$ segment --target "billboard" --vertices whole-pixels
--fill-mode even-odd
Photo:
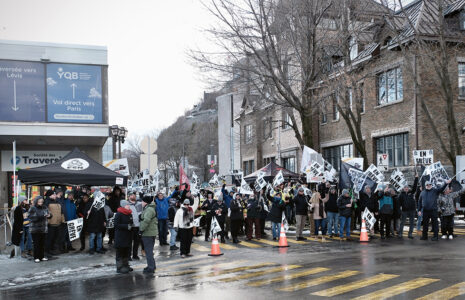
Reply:
[[[47,65],[47,118],[48,122],[66,123],[103,123],[102,111],[102,75],[100,66],[61,64],[52,63]]]
[[[33,151],[31,150],[27,151],[23,151],[19,150],[21,151],[16,151],[16,165],[17,169],[26,169],[38,167],[50,164],[55,162],[59,160],[69,153],[69,151]],[[13,171],[13,151],[1,151],[1,171]]]
[[[0,121],[9,121],[24,122],[28,121],[45,122],[45,87],[44,83],[45,77],[45,69],[43,64],[35,62],[28,62],[0,60]]]

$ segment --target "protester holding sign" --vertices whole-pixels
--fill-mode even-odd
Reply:
[[[402,212],[402,216],[399,230],[398,231],[398,237],[401,238],[403,237],[403,230],[405,223],[406,218],[410,219],[409,220],[409,229],[408,238],[413,240],[413,236],[414,220],[416,207],[415,194],[419,180],[418,175],[416,175],[412,189],[407,185],[404,186],[402,191],[398,197],[398,202],[400,206]]]
[[[230,208],[230,204],[233,199],[234,195],[234,191],[232,189],[228,192],[225,187],[227,186],[224,184],[223,183],[222,189],[223,199],[228,209]],[[230,230],[231,221],[229,216],[226,216],[226,223],[225,221],[226,226],[225,231],[225,235],[226,239],[229,239],[228,234],[228,233]]]
[[[86,250],[85,249],[85,240],[86,236],[85,234],[87,231],[87,215],[89,199],[89,195],[85,193],[82,196],[80,203],[78,205],[77,211],[78,217],[83,218],[83,227],[80,236],[80,240],[81,246],[80,251]]]
[[[116,250],[116,263],[117,273],[128,273],[133,270],[129,265],[129,260],[131,248],[132,238],[132,224],[133,226],[132,212],[128,203],[126,202],[124,206],[118,208],[114,219],[115,237],[114,246]]]
[[[433,236],[432,241],[438,241],[438,200],[439,194],[443,192],[451,180],[449,180],[441,187],[437,188],[433,188],[431,181],[425,181],[425,189],[421,192],[419,202],[419,215],[423,215],[423,228],[421,240],[427,240],[428,236],[428,232],[429,222],[431,218],[433,230]]]
[[[309,212],[309,207],[308,198],[304,193],[304,188],[300,187],[297,194],[292,200],[292,201],[295,205],[296,209],[296,238],[299,242],[307,239],[302,236],[303,229],[305,225],[307,215]],[[313,226],[312,222],[311,224],[310,222],[310,230]],[[309,233],[312,234],[312,231]]]
[[[41,261],[47,261],[48,259],[44,256],[45,240],[48,228],[48,221],[52,216],[47,208],[44,204],[44,199],[40,196],[34,197],[33,205],[29,210],[29,218],[31,221],[31,228],[30,228],[32,236],[34,249],[33,253],[34,255],[34,260],[37,264]]]
[[[89,254],[94,254],[94,251],[101,254],[105,252],[102,250],[103,244],[103,238],[102,233],[105,229],[106,224],[106,220],[105,213],[103,208],[99,208],[92,204],[90,208],[87,212],[87,230],[89,233]]]
[[[233,241],[233,243],[239,243],[238,237],[239,231],[242,225],[243,219],[243,208],[241,196],[239,193],[235,194],[233,199],[230,205],[229,213],[231,221],[231,233]]]
[[[143,211],[141,215],[140,229],[142,242],[143,242],[144,248],[146,254],[147,266],[143,271],[143,273],[150,274],[154,274],[156,267],[153,251],[154,246],[156,237],[159,233],[158,231],[156,206],[151,196],[143,196],[142,203]]]
[[[216,201],[216,200],[213,199],[213,192],[209,191],[207,191],[207,200],[203,202],[201,209],[205,211],[206,215],[205,214],[206,224],[205,241],[208,242],[209,240],[210,231],[211,223],[212,218],[214,215],[213,207]]]
[[[221,232],[220,230],[219,234],[221,237],[221,243],[225,243],[225,223],[228,210],[227,206],[226,205],[223,200],[223,195],[219,195],[217,202],[213,204],[213,208],[212,209],[219,225],[221,228]]]
[[[388,186],[380,185],[377,192],[377,198],[379,205],[380,225],[380,229],[381,239],[390,238],[391,236],[391,222],[394,209],[394,204],[392,196],[391,191]]]
[[[247,203],[247,240],[252,240],[253,229],[255,225],[255,237],[258,241],[261,237],[260,220],[260,207],[258,198],[254,195],[250,195],[248,200]]]
[[[177,233],[173,226],[174,222],[174,219],[177,211],[180,207],[180,202],[173,198],[171,198],[170,201],[170,206],[168,210],[168,217],[169,223],[168,221],[168,226],[170,233],[170,250],[176,250],[180,249],[176,246],[176,241]]]
[[[450,186],[445,189],[443,193],[439,195],[438,202],[439,206],[442,216],[441,227],[442,235],[442,239],[447,239],[448,237],[451,241],[453,238],[453,230],[455,210],[455,199],[462,194],[465,193],[465,189],[463,187],[460,191],[453,192]]]
[[[61,225],[65,222],[65,220],[61,204],[56,200],[56,195],[54,191],[48,190],[46,193],[45,205],[46,205],[52,216],[48,223],[48,228],[46,244],[45,249],[47,255],[55,255],[59,253],[55,251],[56,245],[60,242],[60,229]]]
[[[136,195],[137,194],[133,193],[129,196],[129,201],[128,203],[130,208],[132,212],[133,223],[132,230],[132,259],[137,260],[139,260],[138,251],[140,242],[139,231],[139,226],[140,224],[139,217],[142,211],[142,205],[140,201],[137,201]],[[127,201],[124,200],[120,202],[122,202],[124,207]]]
[[[324,198],[322,198],[320,193],[319,192],[315,192],[312,196],[310,202],[311,203],[313,208],[314,230],[314,235],[317,236],[319,235],[319,229],[321,228],[323,238],[326,234],[326,218],[325,203],[329,200],[329,196],[328,192]]]
[[[159,241],[161,246],[166,245],[170,245],[167,243],[168,225],[168,210],[170,206],[169,202],[172,196],[174,195],[175,191],[168,197],[164,197],[164,196],[162,192],[158,192],[155,200],[157,217],[158,219],[158,223]]]
[[[366,211],[364,210],[367,209],[371,212],[377,217],[378,215],[379,206],[378,205],[377,194],[373,193],[371,187],[367,185],[364,190],[364,191],[359,193],[360,201],[359,200],[361,212],[362,211]],[[374,229],[375,233],[379,230],[378,219],[376,217],[376,221],[373,229]]]
[[[335,186],[331,186],[329,192],[329,196],[328,201],[325,206],[326,211],[327,215],[328,233],[330,237],[334,237],[333,236],[338,234],[339,230],[338,226],[339,222],[339,210],[337,205],[337,201],[338,197],[336,188]]]
[[[277,240],[279,238],[280,232],[280,228],[283,210],[285,206],[285,202],[283,201],[283,197],[281,196],[281,192],[277,192],[274,196],[272,196],[268,194],[267,197],[270,201],[272,203],[270,212],[268,214],[267,218],[271,223],[271,228],[273,240]]]
[[[121,200],[125,199],[125,195],[124,194],[119,186],[115,186],[109,196],[108,201],[108,205],[111,209],[114,214],[118,211],[117,210],[120,206],[120,204]],[[109,235],[109,239],[108,243],[110,246],[113,242],[114,238],[114,228],[109,228],[108,231]]]
[[[190,254],[190,250],[192,242],[193,232],[192,227],[193,229],[194,214],[198,207],[199,199],[197,196],[194,200],[194,204],[191,208],[189,199],[185,199],[182,206],[176,213],[173,226],[177,230],[180,237],[180,253],[182,258],[189,256],[193,256]]]

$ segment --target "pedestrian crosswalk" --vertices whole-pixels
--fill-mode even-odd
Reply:
[[[454,283],[450,286],[446,287],[437,284],[442,281],[438,278],[420,277],[416,278],[406,274],[386,274],[382,273],[366,274],[362,270],[352,269],[347,270],[317,266],[307,267],[302,264],[283,264],[273,261],[254,261],[250,259],[230,260],[226,258],[208,259],[204,257],[194,257],[186,260],[173,259],[160,262],[157,271],[164,276],[188,276],[193,279],[199,280],[205,284],[209,282],[222,283],[232,283],[237,282],[240,286],[244,285],[249,288],[262,288],[268,290],[272,290],[276,293],[281,293],[281,297],[285,298],[290,296],[294,293],[304,294],[311,298],[316,297],[328,298],[335,297],[360,300],[371,299],[385,299],[398,296],[404,298],[414,298],[407,293],[415,291],[415,297],[421,296],[416,300],[437,299],[446,300],[465,295],[465,282]],[[422,292],[425,286],[428,286],[427,292]],[[432,284],[436,289],[431,289]]]

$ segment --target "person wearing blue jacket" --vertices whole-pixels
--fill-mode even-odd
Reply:
[[[377,194],[377,198],[379,205],[380,225],[380,229],[381,239],[390,238],[391,236],[391,226],[390,226],[394,209],[394,205],[392,195],[390,190],[388,186],[380,185]]]
[[[158,192],[157,197],[155,200],[156,204],[156,210],[158,222],[159,241],[161,246],[169,245],[167,241],[168,227],[168,210],[170,206],[169,201],[173,196],[176,192],[176,190],[168,197],[164,197],[163,192]]]
[[[74,191],[70,191],[67,195],[62,201],[62,206],[64,210],[64,215],[66,223],[67,222],[72,220],[77,219],[77,208],[75,203],[74,196],[75,196]],[[72,244],[69,237],[68,229],[66,224],[65,222],[64,231],[64,242],[63,240],[65,252],[72,251],[76,250],[76,249],[72,247]]]
[[[223,184],[222,189],[223,199],[226,206],[229,209],[234,196],[234,192],[232,189],[228,192],[225,187],[227,185]],[[231,227],[231,221],[229,216],[226,216],[225,225],[225,238],[228,239],[229,239],[229,235],[228,235],[231,230],[230,225]]]
[[[418,206],[419,204],[418,214],[423,217],[423,228],[421,240],[427,240],[428,236],[428,230],[430,218],[432,223],[433,235],[432,241],[438,241],[438,229],[439,231],[438,222],[438,198],[440,194],[444,191],[446,187],[452,180],[448,180],[442,187],[438,188],[433,188],[431,181],[425,181],[425,189],[421,193],[419,199]]]

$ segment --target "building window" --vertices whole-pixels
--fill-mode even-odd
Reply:
[[[465,63],[459,63],[458,68],[458,77],[459,95],[461,97],[465,97]]]
[[[364,83],[360,83],[359,86],[359,93],[361,101],[361,113],[363,113],[365,112],[365,108],[366,102],[364,95]]]
[[[295,172],[296,161],[295,157],[288,157],[286,158],[282,158],[282,166],[286,169],[290,171]]]
[[[326,124],[327,122],[327,112],[326,101],[324,100],[322,101],[321,110],[321,122],[322,124]]]
[[[342,145],[333,147],[324,148],[323,151],[323,155],[324,159],[328,161],[336,170],[340,170],[341,159],[352,157],[354,156],[353,148],[353,144],[344,144],[346,145]]]
[[[335,95],[334,94],[332,98],[333,104],[333,120],[335,121],[339,120],[339,113],[337,105],[339,100],[338,97],[339,99],[339,97]]]
[[[397,101],[400,101],[403,97],[403,87],[402,68],[398,67],[379,74],[378,74],[377,78],[378,92],[378,104],[381,105]]]
[[[248,175],[254,172],[255,170],[254,160],[250,160],[248,161],[244,161],[243,164],[243,169],[244,175]]]
[[[268,117],[263,120],[263,139],[266,140],[272,138],[272,118],[270,117]]]
[[[251,125],[245,125],[244,127],[244,131],[245,133],[244,138],[245,144],[248,144],[252,143],[253,127],[253,125],[249,124]]]
[[[408,133],[404,133],[402,134],[387,136],[376,139],[377,154],[388,154],[389,158],[389,167],[409,166],[409,146]]]
[[[275,162],[275,157],[268,157],[263,159],[264,166],[265,166],[272,162]]]
[[[291,117],[289,113],[285,112],[284,111],[283,120],[282,128],[283,130],[288,129],[290,129],[293,125]]]
[[[350,54],[350,59],[353,60],[358,56],[358,45],[357,40],[353,37],[351,37],[349,42]]]

